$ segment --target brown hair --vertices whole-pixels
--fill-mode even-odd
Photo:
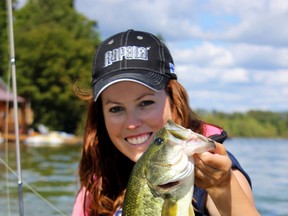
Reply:
[[[90,215],[113,215],[115,212],[123,203],[125,191],[130,174],[134,164],[135,163],[125,156],[114,146],[109,137],[105,126],[103,113],[102,110],[102,102],[100,96],[94,103],[92,96],[86,96],[76,89],[75,93],[83,99],[89,100],[88,111],[84,136],[84,144],[82,154],[82,156],[79,167],[79,171],[81,186],[85,188],[91,198],[91,202],[89,208]],[[196,132],[201,133],[203,132],[202,122],[197,117],[195,113],[190,110],[188,96],[186,91],[180,83],[175,80],[170,80],[165,89],[169,97],[172,110],[173,120],[177,123]],[[87,199],[87,192],[85,196],[83,207],[85,212],[85,203]]]

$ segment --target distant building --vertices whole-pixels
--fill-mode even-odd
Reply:
[[[0,131],[2,134],[6,132],[6,127],[8,127],[8,133],[14,133],[15,129],[14,122],[14,118],[13,97],[13,93],[9,91],[8,87],[7,86],[4,81],[0,77]],[[31,120],[31,111],[27,106],[26,102],[24,98],[20,96],[17,97],[18,105],[18,111],[19,129],[19,133],[22,134],[26,134],[27,132],[28,125],[32,123]]]

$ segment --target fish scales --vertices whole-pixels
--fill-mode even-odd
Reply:
[[[128,184],[124,201],[122,216],[145,216],[149,215],[158,216],[191,216],[195,214],[192,206],[192,200],[194,185],[194,164],[192,156],[193,154],[211,150],[215,148],[215,144],[212,140],[174,123],[169,119],[166,124],[155,134],[154,139],[150,146],[143,154],[136,163],[131,173]]]

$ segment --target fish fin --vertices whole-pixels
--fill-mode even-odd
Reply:
[[[166,198],[163,204],[162,210],[162,214],[160,215],[165,216],[177,216],[178,211],[178,207],[177,203],[169,201]]]

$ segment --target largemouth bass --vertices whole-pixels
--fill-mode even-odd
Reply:
[[[138,160],[132,170],[128,184],[124,201],[122,216],[129,216],[189,216],[194,215],[194,211],[192,205],[192,201],[194,185],[194,169],[193,154],[211,150],[215,148],[215,144],[212,140],[174,123],[169,119],[166,124],[155,134],[154,139],[149,147]]]

